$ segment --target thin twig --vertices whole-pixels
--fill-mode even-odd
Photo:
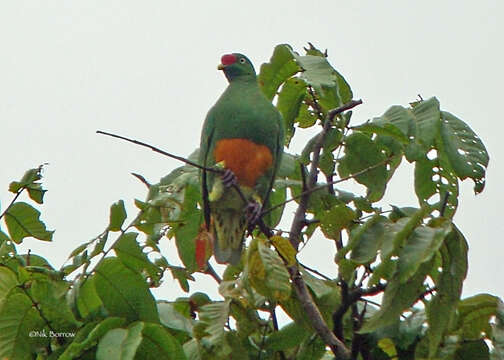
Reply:
[[[195,167],[199,169],[223,175],[226,170],[222,169],[213,167],[206,167],[196,163],[183,157],[167,152],[147,143],[120,135],[99,130],[97,130],[96,133],[120,139],[138,145],[149,148],[153,151],[174,159],[178,160],[187,164]],[[236,190],[238,194],[245,204],[249,202],[237,184],[230,185]],[[148,185],[148,183],[144,182],[140,176],[136,174],[132,174]]]
[[[378,167],[388,163],[394,157],[392,156],[380,162],[346,177],[333,181],[330,183],[322,184],[307,190],[279,204],[272,207],[261,213],[261,217],[262,216],[290,202],[294,201],[312,193],[323,189],[330,185],[334,185],[339,183],[344,182],[359,176]]]
[[[316,270],[316,269],[311,268],[304,264],[300,263],[299,263],[302,267],[311,272],[318,275],[319,276],[326,280],[330,281],[334,280],[332,279]]]
[[[258,359],[261,360],[262,360],[262,356],[263,350],[265,345],[266,335],[269,325],[269,320],[271,320],[271,314],[270,312],[270,317],[266,323],[265,323],[262,336],[261,338],[261,342],[259,348]]]
[[[276,304],[271,304],[270,311],[270,317],[272,321],[274,331],[278,331],[279,329],[278,322],[275,309],[276,308]],[[281,360],[287,360],[285,353],[282,350],[278,351],[278,353]]]
[[[130,142],[150,149],[153,151],[172,158],[178,160],[187,164],[195,167],[199,169],[221,174],[225,171],[217,168],[209,167],[205,167],[196,163],[185,158],[162,150],[156,147],[138,140],[131,139],[123,136],[107,132],[99,130],[97,130],[96,133],[116,138]]]
[[[21,187],[16,193],[14,197],[10,203],[5,210],[4,210],[0,216],[0,219],[5,215],[10,208],[15,202],[21,194],[25,189],[25,187]]]

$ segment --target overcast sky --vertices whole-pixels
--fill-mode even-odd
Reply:
[[[354,125],[381,114],[393,104],[406,105],[420,94],[425,98],[437,95],[442,108],[465,120],[484,142],[490,155],[486,190],[475,198],[470,181],[462,183],[460,204],[455,221],[469,241],[469,273],[464,288],[465,297],[484,291],[504,297],[504,284],[501,279],[503,246],[502,194],[504,150],[502,146],[503,122],[502,110],[504,14],[504,1],[318,1],[310,3],[305,1],[164,1],[52,0],[28,1],[16,0],[0,2],[0,132],[2,151],[0,178],[0,206],[5,208],[13,196],[6,191],[10,181],[19,179],[26,169],[48,162],[44,172],[44,186],[48,190],[42,210],[48,228],[56,230],[52,244],[28,239],[25,247],[48,258],[56,267],[61,266],[72,249],[100,233],[107,226],[109,205],[124,198],[131,216],[135,214],[133,198],[144,199],[147,188],[129,174],[136,171],[153,183],[180,164],[145,149],[95,134],[98,129],[114,132],[145,141],[181,155],[188,155],[199,145],[200,129],[206,113],[227,85],[224,75],[216,70],[221,54],[242,51],[256,64],[256,69],[271,56],[274,45],[287,42],[300,52],[308,41],[329,52],[329,61],[345,76],[357,97],[365,102],[353,112]],[[333,243],[322,238],[314,238],[299,256],[304,262],[334,276]],[[383,204],[416,205],[412,180],[412,166],[403,165],[390,187]],[[158,297],[170,300],[182,294],[168,274],[164,286],[155,292]],[[197,287],[217,296],[211,278],[201,275]],[[162,246],[170,259],[174,259],[175,246],[164,238]],[[299,152],[305,138],[301,137],[288,151]]]

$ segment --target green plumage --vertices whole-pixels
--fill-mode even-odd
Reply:
[[[283,150],[284,136],[283,122],[280,113],[263,94],[258,84],[255,71],[251,63],[243,54],[224,55],[219,69],[223,70],[229,82],[228,87],[208,113],[206,117],[201,136],[200,155],[200,163],[206,167],[214,166],[216,162],[214,154],[215,148],[220,139],[246,139],[258,145],[265,145],[270,151],[273,159],[271,167],[260,176],[252,188],[245,186],[240,186],[241,190],[249,200],[257,199],[266,206]],[[243,238],[247,225],[247,217],[244,210],[247,204],[241,199],[235,189],[223,187],[219,175],[210,172],[202,171],[201,179],[205,219],[214,237],[214,253],[216,260],[220,263],[239,263],[243,245]]]

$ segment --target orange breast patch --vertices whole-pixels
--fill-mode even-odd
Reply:
[[[218,141],[215,147],[214,156],[217,162],[225,161],[225,167],[233,171],[241,185],[252,187],[256,184],[257,179],[272,165],[273,159],[270,149],[264,145],[259,145],[249,140],[240,138],[233,139],[223,139]]]

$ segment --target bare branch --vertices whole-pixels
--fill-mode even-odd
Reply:
[[[198,164],[183,157],[167,152],[149,144],[136,140],[125,137],[120,135],[107,132],[99,130],[97,130],[96,133],[116,138],[142,146],[150,149],[155,152],[159,153],[166,156],[180,161],[200,169],[216,173],[222,174],[225,170],[209,167],[205,167]]]

